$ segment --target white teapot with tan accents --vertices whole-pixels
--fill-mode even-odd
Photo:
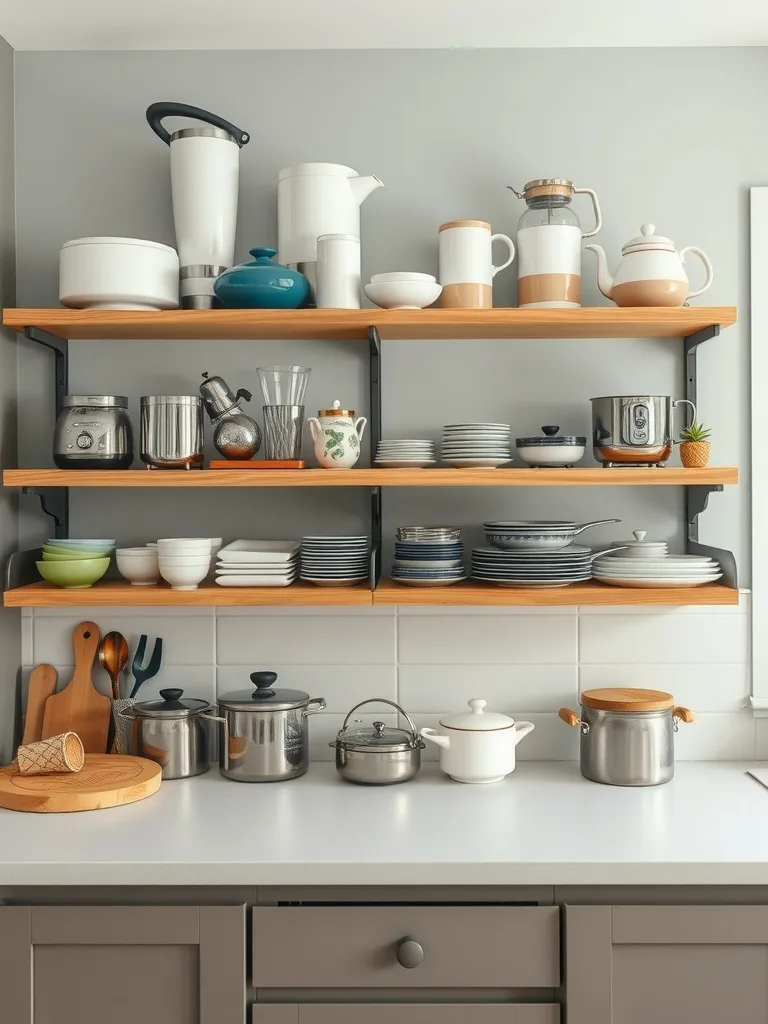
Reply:
[[[621,307],[656,306],[680,307],[690,299],[701,294],[709,288],[713,279],[712,266],[706,254],[696,246],[689,246],[678,252],[669,238],[655,234],[655,224],[642,224],[640,236],[632,239],[622,247],[622,257],[614,276],[610,275],[604,250],[597,244],[586,245],[586,249],[595,252],[598,260],[597,283],[603,295]],[[692,292],[684,266],[685,254],[693,252],[705,266],[707,276],[704,286]]]

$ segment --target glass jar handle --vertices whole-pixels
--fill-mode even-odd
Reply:
[[[574,194],[586,194],[590,196],[592,202],[595,218],[595,227],[590,231],[582,231],[582,237],[591,237],[595,235],[600,231],[602,224],[602,217],[598,199],[594,190],[586,188],[574,188]]]

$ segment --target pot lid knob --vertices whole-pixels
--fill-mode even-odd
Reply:
[[[487,703],[484,699],[474,698],[467,701],[473,715],[479,715],[483,713],[483,709],[486,707]]]
[[[160,697],[166,702],[176,702],[180,700],[184,692],[182,688],[167,688],[159,690]]]
[[[385,726],[385,723],[380,721],[375,721],[373,724],[375,732],[375,738],[383,738],[383,734]]]
[[[641,234],[644,236],[651,236],[655,235],[656,231],[656,226],[652,223],[646,223],[641,226]]]
[[[551,437],[556,435],[560,429],[558,425],[547,425],[541,427],[542,431],[547,437]]]
[[[252,695],[253,700],[266,699],[275,696],[275,691],[271,688],[277,679],[277,673],[272,671],[261,671],[250,674],[251,681],[257,688]]]
[[[647,531],[643,530],[632,531],[637,542],[642,543],[647,535]]]

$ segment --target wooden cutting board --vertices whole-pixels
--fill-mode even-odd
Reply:
[[[93,685],[91,672],[100,641],[100,632],[96,623],[85,621],[74,628],[73,637],[75,667],[71,682],[61,691],[51,696],[46,700],[41,739],[46,739],[68,731],[74,731],[81,737],[86,754],[104,754],[106,750],[111,713],[111,699],[98,692]]]
[[[161,785],[161,766],[147,759],[126,755],[88,754],[85,758],[84,766],[80,772],[30,776],[20,774],[16,763],[0,770],[0,806],[12,810],[32,812],[72,812],[111,807],[139,801],[155,793]]]
[[[57,672],[53,666],[46,664],[41,664],[33,668],[29,678],[24,729],[22,743],[27,744],[38,741],[42,738],[42,731],[46,701],[55,691],[57,680]]]

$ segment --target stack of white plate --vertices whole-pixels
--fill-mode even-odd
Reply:
[[[375,464],[384,468],[424,468],[435,464],[437,460],[434,442],[428,440],[414,439],[402,439],[398,440],[383,440],[378,443],[375,459]]]
[[[511,429],[509,425],[493,423],[466,423],[444,425],[442,440],[442,460],[445,464],[458,468],[495,468],[511,461]]]
[[[300,542],[292,540],[286,541],[237,540],[219,550],[216,571],[216,583],[226,587],[288,586],[297,579]]]
[[[369,543],[367,536],[306,536],[301,541],[301,580],[321,586],[349,586],[359,583],[368,578],[370,569]]]
[[[600,582],[620,587],[639,588],[667,588],[699,586],[719,580],[723,574],[717,560],[703,555],[669,555],[653,558],[618,557],[618,553],[599,556],[593,563],[593,576]]]
[[[503,550],[493,547],[472,549],[471,576],[475,579],[501,586],[541,588],[564,587],[574,583],[588,581],[591,576],[590,562],[592,553],[590,548],[580,545],[572,545],[556,551],[536,550]]]

